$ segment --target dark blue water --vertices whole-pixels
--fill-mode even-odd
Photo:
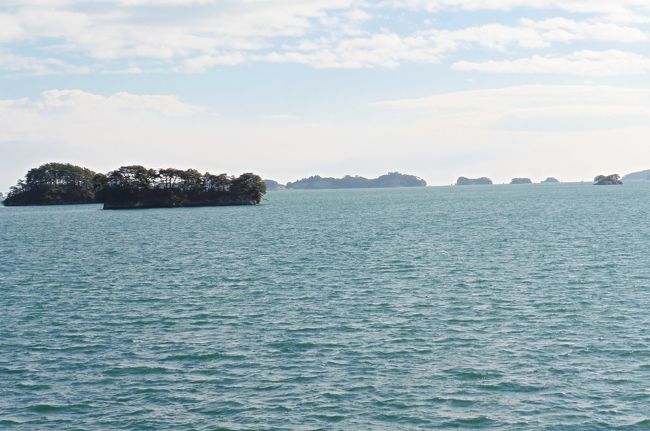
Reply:
[[[259,207],[202,208],[166,210],[102,211],[96,206],[0,208],[0,430],[382,430],[445,429],[577,430],[650,429],[650,186],[595,187],[584,185],[536,185],[398,190],[275,192]]]

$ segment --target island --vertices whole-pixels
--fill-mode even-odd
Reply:
[[[549,177],[540,183],[545,184],[551,184],[560,183],[560,182],[557,178],[551,177]]]
[[[172,168],[155,170],[136,165],[124,166],[105,175],[96,173],[88,169],[69,164],[49,163],[30,170],[24,179],[11,189],[3,204],[9,206],[75,204],[104,203],[104,209],[160,208],[235,205],[255,205],[260,203],[266,191],[265,184],[258,175],[247,173],[238,176],[203,174],[193,169],[181,170]]]
[[[493,183],[491,179],[486,177],[477,178],[473,178],[459,177],[455,184],[458,186],[483,185],[492,185]]]
[[[262,181],[265,183],[267,192],[268,191],[272,191],[285,190],[286,186],[274,180],[266,179]]]
[[[105,175],[96,173],[89,169],[67,163],[48,163],[36,168],[30,169],[23,180],[19,180],[17,184],[11,188],[3,203],[6,206],[49,205],[101,203],[101,191],[105,184],[106,179]]]
[[[532,184],[532,180],[528,178],[515,178],[511,180],[510,184],[513,185],[528,184]]]
[[[644,171],[636,172],[625,175],[622,179],[623,182],[646,182],[650,181],[650,170],[646,170]]]
[[[594,185],[622,185],[623,183],[619,175],[617,174],[611,174],[613,175],[604,176],[606,175],[601,175],[597,176],[594,180]]]
[[[388,188],[411,187],[426,187],[427,183],[421,178],[411,175],[402,174],[398,172],[392,172],[374,179],[369,179],[359,176],[352,176],[348,175],[342,178],[322,177],[317,175],[285,184],[287,189],[343,189],[366,188]]]

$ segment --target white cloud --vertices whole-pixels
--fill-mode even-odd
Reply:
[[[263,116],[264,119],[274,121],[289,121],[298,120],[299,118],[300,117],[290,114],[269,114],[271,115],[267,115]]]
[[[23,36],[24,33],[22,28],[13,15],[7,14],[0,14],[0,43],[5,43],[10,42]]]
[[[126,58],[155,58],[164,59],[208,55],[219,49],[233,50],[258,48],[270,44],[266,39],[278,37],[300,37],[312,27],[312,20],[325,20],[331,11],[343,11],[332,27],[363,20],[363,11],[349,10],[352,0],[312,1],[294,2],[286,0],[223,2],[203,0],[123,0],[116,4],[102,3],[93,5],[92,1],[41,1],[29,0],[25,2],[15,2],[15,13],[0,14],[0,43],[17,40],[41,42],[50,39],[60,39],[56,46],[63,52],[81,52],[93,58],[102,60]]]
[[[555,43],[567,44],[571,42],[596,40],[620,43],[634,43],[647,41],[648,37],[645,33],[633,27],[598,21],[588,21],[582,22],[561,18],[536,21],[525,19],[515,26],[496,24],[469,27],[457,30],[430,30],[416,32],[406,36],[391,32],[350,37],[344,39],[332,38],[323,38],[311,40],[304,40],[295,45],[285,44],[282,51],[276,51],[265,55],[249,56],[249,60],[277,62],[290,62],[306,64],[319,68],[360,68],[377,67],[390,68],[397,67],[404,63],[413,63],[436,64],[464,49],[479,47],[505,52],[514,47],[532,50],[550,47]],[[615,75],[625,71],[625,69],[611,69],[610,74]],[[577,62],[580,56],[588,58],[588,50],[572,59]],[[466,68],[466,63],[458,63],[457,67],[461,69]],[[589,67],[585,67],[586,75],[591,75]],[[617,51],[606,51],[610,56]]]
[[[120,92],[108,97],[103,96],[79,90],[62,90],[54,89],[42,93],[39,98],[32,100],[28,99],[6,100],[0,101],[0,108],[5,108],[5,114],[19,112],[30,115],[67,114],[82,113],[86,116],[90,113],[118,113],[131,115],[138,112],[152,114],[158,114],[169,117],[189,115],[205,111],[205,108],[185,103],[179,100],[177,96],[167,95],[136,95],[125,92]]]
[[[555,46],[582,43],[638,44],[649,41],[645,21],[650,22],[650,7],[645,1],[553,0],[397,0],[378,2],[357,0],[238,0],[224,2],[213,0],[120,0],[116,2],[95,2],[91,0],[9,0],[9,9],[0,15],[0,44],[6,53],[20,56],[18,44],[32,45],[29,57],[35,58],[38,51],[44,59],[67,63],[81,59],[98,71],[138,72],[159,71],[204,72],[214,67],[235,65],[247,62],[276,62],[304,64],[318,68],[394,68],[406,63],[433,64],[448,61],[461,61],[464,50],[502,51],[534,50],[541,56],[551,55]],[[430,19],[424,28],[414,22],[404,27],[379,19],[384,15],[396,12],[385,7],[418,9],[433,12],[461,9],[469,12],[486,9],[505,10],[538,8],[556,13],[579,12],[585,15],[569,19],[562,16],[541,20],[523,17],[518,23],[482,22],[469,26],[443,29]]]
[[[530,116],[530,118],[549,117],[557,113],[559,117],[570,113],[573,118],[584,116],[578,127],[589,124],[588,128],[612,128],[627,127],[630,123],[630,119],[644,119],[640,125],[650,127],[650,89],[587,85],[576,86],[558,85],[526,85],[504,88],[443,93],[421,98],[382,101],[371,104],[377,108],[404,111],[417,111],[433,116],[461,117],[461,122],[473,117],[472,123],[492,127],[506,124],[508,118]],[[600,121],[588,121],[591,115],[610,119],[604,123]],[[548,123],[546,130],[553,131],[553,123]],[[627,116],[627,121],[619,122],[621,116]]]
[[[248,60],[246,58],[241,52],[234,52],[230,53],[212,54],[207,54],[196,57],[190,58],[184,61],[183,67],[179,70],[192,73],[204,72],[217,65],[228,65],[230,66],[242,63]]]
[[[595,20],[577,21],[575,20],[558,17],[539,21],[535,21],[530,19],[522,19],[522,23],[524,27],[535,30],[546,40],[550,42],[572,42],[581,40],[584,41],[599,41],[625,43],[643,42],[648,40],[648,34],[638,28],[600,20]]]
[[[344,68],[351,69],[379,67],[384,68],[396,67],[405,62],[411,62],[435,64],[440,62],[440,57],[446,50],[430,39],[420,36],[409,36],[403,37],[395,33],[382,33],[377,34],[340,40],[323,40],[305,43],[293,48],[289,47],[283,52],[274,52],[262,56],[252,57],[258,61],[263,61],[283,63],[296,63],[307,64],[317,68]]]
[[[511,60],[495,60],[478,62],[464,61],[457,62],[452,65],[453,69],[461,71],[474,71],[490,73],[527,74],[545,74],[591,76],[596,77],[642,75],[650,73],[650,58],[640,54],[615,50],[597,51],[584,50],[564,55],[537,55],[527,58],[522,58]]]
[[[521,0],[387,0],[381,3],[395,7],[407,7],[413,9],[423,9],[431,12],[445,10],[465,10],[469,11],[486,10],[493,10],[508,11],[519,8],[530,9],[537,9],[558,10],[576,13],[607,15],[613,17],[628,17],[635,12],[650,13],[650,5],[644,0]]]
[[[78,66],[67,63],[65,61],[55,58],[51,58],[27,56],[22,56],[0,51],[0,71],[24,75],[32,75],[36,76],[62,74],[83,74],[89,72],[89,68],[85,66]]]

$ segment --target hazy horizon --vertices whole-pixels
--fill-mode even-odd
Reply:
[[[283,183],[314,175],[339,177],[347,174],[374,177],[393,170],[419,176],[432,185],[449,185],[460,176],[487,176],[500,184],[516,177],[530,177],[536,182],[553,175],[562,181],[588,181],[598,174],[625,174],[650,168],[650,79],[650,5],[636,0],[609,2],[544,0],[531,5],[523,0],[471,1],[467,0],[305,1],[127,0],[108,1],[72,0],[10,0],[0,5],[0,191],[6,192],[28,169],[50,161],[71,162],[103,173],[126,164],[197,169],[236,174],[251,171]]]
[[[618,174],[622,177],[628,174],[648,170],[646,169],[640,169],[636,171],[624,172],[604,171],[585,178],[561,178],[555,175],[537,176],[533,176],[521,175],[508,177],[479,174],[473,175],[465,173],[457,175],[446,182],[433,182],[421,175],[415,173],[397,169],[394,169],[380,172],[367,174],[361,174],[357,172],[346,172],[339,174],[316,173],[306,174],[299,177],[284,179],[280,177],[275,177],[262,175],[263,170],[256,170],[254,173],[260,174],[264,180],[273,180],[283,185],[287,183],[314,176],[341,178],[348,175],[353,176],[358,176],[372,179],[391,172],[398,172],[402,174],[414,175],[426,181],[428,186],[445,186],[454,185],[459,177],[475,178],[486,177],[491,179],[495,185],[509,184],[512,179],[519,178],[526,178],[531,179],[533,183],[539,183],[548,178],[555,178],[564,183],[571,183],[592,182],[595,176],[603,174],[603,175]],[[184,169],[196,168],[196,165],[182,165],[184,166],[170,164],[157,166],[148,165],[144,163],[126,163],[122,165],[107,169],[96,169],[91,166],[81,163],[72,163],[80,166],[85,167],[99,173],[106,173],[125,165],[142,165],[148,168],[153,168],[157,169],[162,168],[172,167]],[[4,189],[0,189],[1,192],[6,194],[11,186],[15,185],[19,179],[23,179],[27,170],[48,162],[48,160],[25,168],[22,175]],[[207,169],[198,169],[202,172],[210,172],[215,174],[226,173],[230,175],[238,175],[245,172],[225,172]],[[70,161],[64,160],[54,160],[54,162],[67,163]]]

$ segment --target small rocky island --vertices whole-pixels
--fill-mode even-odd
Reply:
[[[486,177],[477,178],[473,178],[459,177],[456,183],[457,186],[461,186],[482,185],[492,185],[493,183],[491,179]]]
[[[553,184],[560,183],[560,182],[557,178],[551,177],[549,177],[540,183],[545,184]]]
[[[594,180],[594,185],[621,185],[624,183],[623,182],[618,174],[611,174],[613,175],[604,176],[606,175],[601,175],[597,176]]]
[[[533,183],[531,179],[527,178],[515,178],[511,180],[510,184],[513,185],[527,184],[531,184]]]
[[[412,187],[426,187],[426,181],[418,177],[397,172],[392,172],[374,179],[370,179],[359,176],[352,176],[348,175],[342,178],[322,177],[317,175],[285,184],[287,189],[343,189],[366,188],[389,188]]]
[[[260,203],[266,188],[260,177],[249,172],[236,178],[225,174],[215,175],[208,173],[202,174],[194,169],[182,170],[172,168],[155,170],[137,166],[124,166],[105,175],[96,173],[88,169],[69,164],[49,163],[29,171],[24,180],[20,180],[11,190],[3,204],[9,206],[74,204],[104,203],[104,209],[159,208],[233,205],[255,205]]]

